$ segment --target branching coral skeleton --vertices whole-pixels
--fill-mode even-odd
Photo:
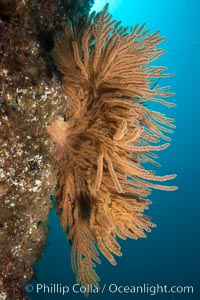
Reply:
[[[85,285],[89,283],[98,286],[99,279],[95,272],[95,263],[101,263],[98,254],[99,250],[113,265],[117,264],[113,255],[122,256],[117,237],[124,239],[128,237],[135,239],[146,236],[145,231],[149,232],[151,227],[156,226],[143,213],[150,203],[146,198],[150,193],[152,188],[170,191],[176,190],[177,186],[167,186],[148,181],[162,182],[175,178],[175,175],[156,176],[153,171],[145,170],[142,163],[149,162],[158,165],[152,158],[157,158],[153,151],[159,151],[168,147],[170,143],[158,144],[161,139],[169,140],[165,133],[171,133],[174,127],[173,120],[158,112],[150,110],[146,104],[147,100],[161,103],[170,107],[174,105],[162,99],[172,95],[167,88],[149,87],[154,78],[172,76],[164,73],[165,67],[155,67],[148,65],[153,61],[161,56],[165,51],[156,47],[166,38],[159,37],[159,31],[152,34],[142,26],[137,25],[128,32],[126,28],[121,27],[119,22],[112,20],[107,4],[104,9],[98,14],[93,13],[73,24],[69,22],[64,28],[64,33],[56,36],[53,54],[56,65],[63,76],[62,81],[63,89],[70,98],[69,109],[65,113],[66,121],[56,120],[48,129],[49,135],[55,143],[55,155],[59,168],[59,186],[57,194],[57,210],[60,214],[60,221],[72,246],[72,265],[78,281]]]

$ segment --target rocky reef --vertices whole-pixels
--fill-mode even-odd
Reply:
[[[26,299],[23,289],[24,284],[30,280],[34,274],[33,265],[41,256],[44,248],[48,229],[47,222],[51,204],[50,195],[55,193],[56,181],[56,168],[52,154],[52,145],[47,136],[46,127],[67,108],[68,99],[61,89],[59,74],[54,66],[51,56],[54,34],[60,30],[69,17],[73,19],[79,15],[90,10],[93,0],[53,0],[49,1],[45,0],[1,0],[0,5],[0,135],[1,139],[0,160],[0,249],[0,299]]]

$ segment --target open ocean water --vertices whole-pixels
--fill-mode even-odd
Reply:
[[[146,214],[151,216],[153,222],[157,224],[157,228],[153,229],[146,239],[120,241],[122,248],[123,256],[117,259],[117,266],[113,267],[102,257],[102,264],[97,266],[97,272],[101,279],[100,283],[102,287],[106,284],[105,293],[93,293],[89,295],[89,299],[127,299],[144,300],[159,299],[176,300],[180,299],[195,300],[200,299],[200,237],[199,233],[200,225],[200,198],[199,194],[200,182],[200,165],[198,156],[200,152],[200,52],[200,0],[121,0],[100,1],[96,0],[93,9],[100,10],[108,1],[110,5],[110,11],[115,19],[122,20],[123,26],[147,23],[147,27],[153,32],[159,29],[161,36],[168,36],[167,40],[160,45],[168,51],[156,64],[167,66],[169,71],[176,74],[175,77],[160,80],[160,86],[169,85],[176,95],[168,100],[176,103],[178,107],[169,109],[161,105],[151,104],[151,107],[165,113],[170,117],[175,118],[177,127],[172,138],[171,147],[159,153],[159,161],[163,166],[157,170],[157,174],[168,174],[177,173],[178,177],[171,184],[179,185],[179,190],[174,192],[158,191],[153,191],[150,198],[153,202]],[[29,295],[31,300],[45,299],[85,299],[83,294],[70,291],[64,296],[60,293],[36,292],[36,284],[45,284],[49,286],[56,284],[60,286],[66,285],[71,288],[75,283],[75,276],[72,272],[70,258],[70,246],[65,238],[65,234],[59,224],[58,218],[53,209],[50,215],[49,224],[51,228],[48,238],[46,248],[42,257],[35,265],[36,277],[31,283],[34,289]],[[115,286],[146,286],[146,293],[123,293],[115,291]],[[166,286],[169,290],[171,286],[177,286],[177,293],[162,293],[160,286]],[[183,292],[183,286],[193,286],[193,293]],[[107,291],[110,285],[112,291]]]

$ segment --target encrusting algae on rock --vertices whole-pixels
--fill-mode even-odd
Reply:
[[[60,221],[72,246],[71,260],[73,270],[76,274],[78,282],[85,286],[92,284],[98,288],[99,278],[95,271],[95,265],[100,262],[99,255],[100,251],[113,265],[117,264],[113,255],[121,256],[122,252],[117,237],[124,239],[128,238],[137,239],[146,236],[145,231],[149,232],[155,225],[143,213],[150,203],[146,197],[150,194],[152,188],[169,191],[177,190],[177,186],[164,186],[162,182],[173,179],[176,175],[155,176],[154,172],[143,168],[143,163],[148,162],[158,165],[153,159],[157,157],[153,152],[163,150],[169,146],[169,139],[164,133],[172,133],[174,119],[167,118],[163,113],[150,110],[147,105],[147,101],[154,101],[171,107],[175,105],[162,99],[172,95],[167,87],[161,88],[155,85],[153,89],[149,87],[155,79],[172,75],[163,73],[165,67],[153,67],[151,63],[162,55],[165,51],[156,47],[166,38],[159,37],[159,31],[151,34],[146,30],[144,25],[131,28],[123,28],[108,12],[108,4],[99,14],[93,13],[73,22],[68,22],[62,34],[55,36],[55,46],[52,53],[55,63],[62,75],[62,87],[69,98],[69,107],[61,118],[56,119],[47,129],[48,133],[55,144],[54,157],[57,161],[59,168],[59,184],[57,194],[56,207],[60,217]],[[159,144],[161,139],[167,140],[166,144]],[[161,182],[160,185],[151,181]]]
[[[33,265],[41,256],[45,246],[47,233],[49,229],[47,222],[50,209],[52,205],[50,195],[55,193],[56,179],[56,173],[55,162],[52,158],[51,151],[51,143],[47,136],[46,127],[68,106],[68,98],[61,89],[58,73],[54,67],[50,52],[53,45],[53,34],[62,28],[62,23],[72,17],[76,17],[78,11],[87,12],[94,0],[77,0],[73,6],[70,0],[33,0],[0,0],[0,141],[1,145],[0,150],[0,299],[9,300],[20,300],[27,299],[24,286],[34,275]]]

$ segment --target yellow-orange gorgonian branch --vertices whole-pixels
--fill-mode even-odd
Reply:
[[[128,32],[108,13],[108,5],[98,14],[93,13],[74,23],[69,22],[64,28],[64,33],[56,37],[53,55],[56,65],[63,76],[62,80],[63,88],[70,99],[69,108],[65,114],[66,121],[57,119],[48,129],[50,136],[56,145],[55,154],[59,167],[59,186],[57,196],[57,209],[60,213],[60,220],[72,245],[72,263],[73,269],[77,274],[77,280],[84,285],[88,283],[98,286],[98,277],[95,272],[95,262],[99,264],[98,249],[112,264],[116,264],[114,255],[121,256],[120,246],[116,239],[117,236],[123,239],[129,237],[135,239],[146,236],[144,232],[155,226],[143,213],[150,202],[145,198],[150,194],[151,188],[173,191],[177,188],[148,181],[162,182],[174,178],[175,175],[156,176],[153,171],[147,170],[142,166],[145,161],[157,164],[153,159],[157,157],[151,151],[157,151],[167,148],[169,144],[159,145],[160,139],[170,140],[164,134],[172,131],[174,120],[168,118],[163,114],[150,110],[146,104],[147,100],[161,103],[168,106],[174,105],[162,99],[171,95],[167,88],[150,87],[152,80],[158,77],[170,76],[163,73],[165,67],[153,67],[150,63],[162,55],[164,51],[156,47],[165,39],[160,37],[158,32],[151,34],[141,26],[137,25]]]

